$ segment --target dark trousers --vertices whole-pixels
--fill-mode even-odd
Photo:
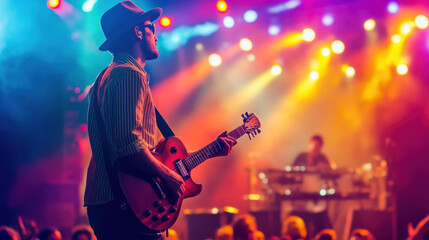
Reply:
[[[87,205],[87,212],[90,224],[98,240],[151,240],[158,239],[162,233],[151,230],[144,226],[130,210],[126,211],[122,210],[117,203],[113,202],[101,205]]]

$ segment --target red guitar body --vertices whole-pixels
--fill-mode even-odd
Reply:
[[[124,195],[134,213],[144,225],[153,230],[165,230],[171,227],[175,222],[180,212],[181,205],[184,198],[189,198],[197,195],[202,191],[202,186],[196,183],[190,178],[184,181],[186,190],[182,196],[176,202],[166,197],[163,198],[158,190],[159,189],[165,194],[170,194],[165,189],[161,181],[158,179],[159,188],[148,182],[142,179],[120,172],[119,173],[119,181]],[[169,168],[173,170],[175,166],[174,162],[180,158],[180,161],[189,155],[183,143],[177,137],[169,137],[169,138],[161,140],[153,152],[153,156],[159,161]]]
[[[147,227],[153,230],[161,231],[170,228],[175,222],[179,214],[183,199],[198,195],[202,191],[202,186],[194,182],[189,174],[191,170],[206,160],[213,157],[222,150],[223,146],[220,140],[216,140],[188,156],[188,153],[183,143],[177,137],[169,137],[161,141],[152,153],[156,159],[169,168],[177,172],[184,179],[185,187],[185,193],[179,198],[175,197],[164,187],[162,182],[158,179],[146,179],[119,171],[119,182],[123,193],[131,209],[141,222]],[[249,134],[255,135],[260,132],[260,123],[257,117],[253,114],[242,114],[244,124],[229,132],[228,135],[237,139],[245,134]]]

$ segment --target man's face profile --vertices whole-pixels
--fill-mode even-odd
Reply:
[[[156,43],[158,39],[149,27],[144,27],[143,29],[143,26],[147,26],[151,24],[150,20],[145,20],[141,25],[140,31],[142,32],[142,43],[141,41],[142,47],[142,51],[143,51],[146,58],[146,60],[150,60],[158,58],[159,54],[157,48]]]

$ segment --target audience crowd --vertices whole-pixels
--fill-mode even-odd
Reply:
[[[217,229],[214,238],[204,239],[207,240],[266,240],[264,233],[258,230],[256,219],[251,214],[244,214],[236,217],[232,224],[223,226]],[[18,217],[19,229],[16,230],[8,226],[0,226],[0,240],[63,240],[61,232],[55,228],[46,228],[39,231],[34,221],[30,221],[24,224],[21,217]],[[271,236],[268,240],[337,240],[337,233],[332,229],[324,229],[318,233],[313,237],[308,237],[306,225],[303,219],[297,216],[288,216],[283,222],[280,236]],[[409,227],[409,236],[406,240],[418,240],[423,239],[423,235],[429,231],[429,215],[414,228],[410,223]],[[89,225],[79,225],[73,229],[70,240],[97,240],[92,230]],[[355,229],[350,233],[349,240],[375,240],[374,234],[365,229]],[[164,232],[160,240],[179,240],[178,234],[173,229],[169,229],[168,232]]]

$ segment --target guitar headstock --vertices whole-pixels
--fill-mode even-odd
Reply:
[[[253,137],[262,131],[259,129],[261,126],[260,122],[256,115],[253,113],[249,114],[247,111],[246,113],[241,115],[243,118],[243,126],[246,133],[248,134],[250,140],[251,138],[250,134]]]

